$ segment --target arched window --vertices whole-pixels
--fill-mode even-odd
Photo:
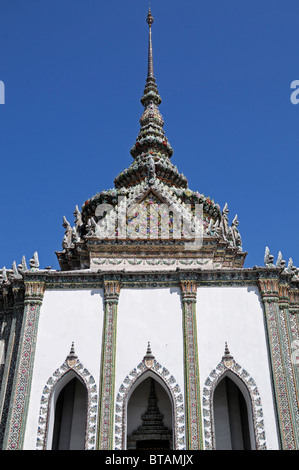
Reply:
[[[226,373],[217,385],[214,391],[213,400],[213,407],[215,436],[216,450],[250,450],[254,448],[253,429],[253,421],[249,394],[240,380],[234,374]]]
[[[55,370],[48,380],[44,387],[41,398],[37,434],[36,448],[40,450],[62,449],[62,439],[60,442],[60,436],[68,436],[68,449],[82,449],[91,450],[95,449],[96,435],[96,427],[95,425],[98,411],[97,409],[98,399],[96,383],[93,377],[80,361],[74,350],[74,343],[72,343],[72,347],[66,359],[59,368]],[[65,426],[67,417],[71,426],[69,430],[65,430]]]
[[[73,372],[68,372],[64,377],[59,387],[53,397],[54,413],[54,418],[51,450],[84,450],[85,446],[85,442],[87,419],[87,404],[88,398],[87,389],[78,376]]]
[[[127,449],[137,449],[142,450],[146,449],[159,450],[173,449],[173,407],[169,396],[162,385],[152,376],[148,376],[138,384],[130,396],[127,407]]]

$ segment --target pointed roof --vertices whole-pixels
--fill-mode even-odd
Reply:
[[[241,239],[237,226],[238,222],[237,217],[229,227],[227,204],[223,210],[210,198],[196,191],[189,190],[187,179],[171,162],[173,152],[163,129],[164,121],[159,109],[162,101],[158,90],[154,73],[152,36],[153,17],[150,8],[146,20],[149,28],[148,45],[148,61],[146,83],[141,100],[144,110],[140,119],[140,130],[131,151],[134,162],[114,179],[115,187],[109,190],[104,190],[84,202],[81,213],[76,206],[74,213],[76,225],[72,228],[66,219],[62,222],[65,229],[61,252],[56,252],[62,270],[90,269],[98,269],[97,264],[101,256],[105,258],[103,262],[113,257],[108,269],[122,269],[127,259],[135,258],[162,257],[171,258],[171,262],[187,259],[199,259],[200,265],[228,267],[242,267],[247,253],[242,252]],[[116,257],[120,258],[120,262],[114,263]]]
[[[140,130],[135,142],[130,152],[135,161],[129,168],[124,170],[114,181],[116,188],[132,186],[148,178],[150,171],[152,175],[164,180],[167,184],[185,188],[188,186],[186,177],[178,172],[177,168],[170,162],[173,150],[166,136],[163,128],[164,124],[164,120],[159,109],[162,100],[159,94],[154,73],[153,58],[152,35],[152,25],[154,21],[150,8],[146,20],[149,26],[148,53],[148,68],[145,88],[141,100],[144,110],[140,119]]]

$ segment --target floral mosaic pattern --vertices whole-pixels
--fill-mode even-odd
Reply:
[[[127,375],[120,388],[116,399],[115,416],[115,450],[122,450],[126,448],[126,428],[125,424],[126,420],[126,412],[127,398],[130,391],[143,374],[144,374],[151,370],[155,376],[156,375],[164,382],[172,397],[173,403],[173,421],[174,449],[179,450],[185,450],[185,425],[184,400],[179,386],[175,379],[168,370],[155,360],[153,360],[149,365],[145,359]]]
[[[116,347],[117,310],[120,287],[120,283],[113,281],[105,281],[104,285],[105,301],[105,311],[104,326],[102,348],[101,382],[100,389],[101,398],[100,402],[99,437],[99,449],[104,450],[112,450],[114,411],[115,369]]]
[[[283,448],[290,450],[295,449],[294,432],[293,433],[292,419],[286,379],[284,372],[284,367],[280,341],[279,320],[278,318],[279,314],[279,307],[276,308],[276,302],[268,301],[265,304],[265,309],[268,331],[270,339],[271,351],[271,358],[273,366],[274,384],[277,393],[275,394],[278,405],[279,413],[279,419],[283,444]]]
[[[35,302],[29,301],[26,303],[24,313],[24,322],[21,335],[22,337],[20,346],[18,363],[16,367],[17,378],[13,398],[13,403],[11,407],[10,414],[8,419],[9,425],[7,432],[7,445],[5,442],[5,448],[12,450],[17,450],[22,448],[23,443],[26,420],[32,375],[33,362],[35,351],[35,339],[39,317],[41,300],[36,300]],[[36,295],[37,298],[43,294],[37,290],[40,286],[37,282],[34,288],[34,292],[30,295]]]
[[[287,370],[286,377],[286,381],[288,385],[290,404],[294,411],[292,417],[293,426],[299,429],[299,416],[298,401],[294,376],[294,373],[291,355],[291,351],[287,329],[288,313],[281,307],[279,311],[282,340],[282,349],[285,368]],[[295,445],[298,444],[298,435],[294,434]]]
[[[183,309],[184,350],[185,372],[186,407],[186,427],[187,445],[189,449],[198,450],[202,449],[203,445],[202,438],[201,421],[202,421],[199,379],[198,352],[197,338],[196,315],[195,307],[196,303],[197,285],[194,281],[181,281],[181,294]]]
[[[233,360],[226,364],[223,359],[211,373],[204,384],[203,395],[203,422],[204,426],[205,448],[207,450],[215,450],[215,432],[213,418],[213,395],[216,387],[220,381],[229,370],[236,375],[245,385],[249,393],[251,404],[253,420],[256,450],[266,450],[266,438],[264,426],[263,412],[262,408],[261,399],[255,382],[248,372]]]
[[[55,387],[62,378],[71,371],[74,371],[77,376],[82,380],[86,387],[88,395],[87,414],[87,424],[85,442],[85,450],[94,450],[96,443],[96,430],[98,397],[96,384],[94,378],[82,364],[79,359],[71,361],[66,360],[52,375],[47,382],[43,390],[41,401],[38,424],[36,448],[38,450],[46,450],[51,401]]]

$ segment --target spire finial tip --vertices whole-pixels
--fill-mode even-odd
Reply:
[[[154,20],[153,16],[152,16],[150,7],[149,5],[149,10],[146,21],[148,24],[150,28],[152,24],[153,24]]]

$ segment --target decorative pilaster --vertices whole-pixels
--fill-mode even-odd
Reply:
[[[259,279],[259,286],[264,306],[265,320],[269,345],[269,352],[272,368],[273,382],[278,421],[282,448],[286,450],[292,450],[296,449],[295,436],[296,425],[291,407],[292,396],[290,396],[289,381],[287,377],[288,373],[285,368],[284,348],[279,305],[279,276],[268,277]]]
[[[292,287],[289,292],[290,304],[290,313],[294,314],[298,314],[299,312],[299,284],[298,287]]]
[[[3,356],[4,362],[0,376],[0,441],[0,448],[2,448],[8,413],[11,395],[16,363],[21,330],[22,321],[24,309],[24,288],[21,283],[17,283],[12,287],[10,297],[13,302],[11,306],[7,308],[6,312],[3,336],[4,346]]]
[[[198,355],[196,316],[196,305],[197,287],[196,282],[181,280],[181,294],[183,310],[184,353],[185,397],[186,434],[186,450],[198,450],[203,449],[202,430],[202,416],[201,411],[200,388],[199,374]]]
[[[287,279],[281,279],[279,286],[279,296],[280,322],[280,326],[283,349],[283,356],[286,381],[288,391],[290,399],[290,408],[295,431],[294,436],[296,445],[296,449],[299,449],[299,433],[295,430],[299,430],[299,401],[298,397],[299,389],[299,378],[297,361],[294,361],[292,353],[293,346],[298,336],[292,327],[292,324],[290,312],[290,295],[289,297],[290,285]]]
[[[114,411],[115,393],[115,369],[116,347],[117,317],[118,302],[120,290],[120,282],[114,281],[104,281],[104,296],[105,308],[102,345],[100,395],[99,414],[99,441],[98,448],[101,450],[112,450],[113,446]]]
[[[37,335],[40,310],[42,303],[45,287],[44,282],[36,281],[25,281],[25,290],[24,311],[18,356],[14,378],[9,414],[7,422],[8,424],[5,435],[4,444],[4,449],[13,450],[21,450],[23,445],[30,394]]]

